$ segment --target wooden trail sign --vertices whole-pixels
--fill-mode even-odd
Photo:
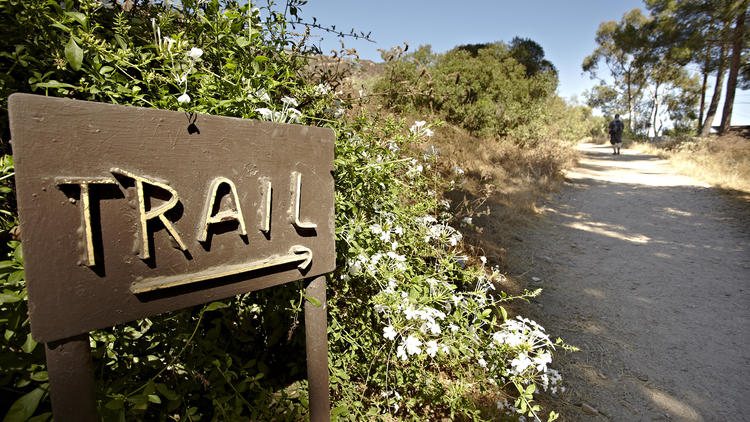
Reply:
[[[89,365],[87,332],[98,329],[300,279],[312,280],[307,294],[325,303],[325,274],[335,270],[333,166],[334,135],[330,129],[87,102],[14,93],[9,100],[18,203],[33,338],[47,345],[55,420],[66,420],[59,400],[70,388],[53,374],[55,367],[67,368],[64,377],[80,379],[80,374],[69,374],[71,367]],[[328,419],[328,384],[325,306],[306,307],[309,374],[316,373],[316,380],[311,379],[311,407],[319,410],[315,419]],[[80,403],[70,417],[81,421]]]

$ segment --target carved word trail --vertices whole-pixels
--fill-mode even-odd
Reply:
[[[73,177],[55,178],[56,186],[77,185],[80,191],[81,234],[85,252],[82,264],[88,266],[95,266],[96,262],[92,230],[92,226],[90,189],[91,185],[118,185],[125,191],[118,179],[134,185],[139,220],[136,238],[136,244],[139,258],[146,260],[151,257],[149,237],[148,221],[158,219],[173,239],[177,248],[183,251],[189,250],[178,231],[165,214],[176,206],[180,200],[179,193],[165,182],[133,173],[122,168],[111,168],[111,173],[115,176],[98,178]],[[211,183],[207,193],[196,237],[199,242],[207,242],[210,225],[231,221],[237,221],[237,230],[241,236],[247,236],[247,227],[237,189],[233,181],[225,177],[217,177]],[[288,222],[299,231],[314,231],[318,225],[300,219],[300,204],[302,184],[302,175],[296,171],[291,173],[289,184],[291,196]],[[257,229],[265,234],[270,236],[272,197],[273,187],[270,179],[264,177],[259,180],[260,207],[258,211],[259,221]],[[275,264],[302,261],[300,267],[309,265],[309,249],[296,245],[291,248],[289,257],[277,257],[264,260],[265,264],[252,264],[265,265],[275,261]],[[169,196],[166,201],[147,210],[145,188],[149,186],[166,191]],[[235,205],[227,209],[213,211],[221,199],[220,190],[224,186]]]

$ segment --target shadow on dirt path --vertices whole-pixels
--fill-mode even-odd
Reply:
[[[747,204],[733,203],[713,189],[675,172],[664,159],[624,150],[622,155],[612,156],[610,146],[583,144],[580,166],[567,174],[566,187],[546,204],[545,216],[536,227],[525,229],[509,249],[511,271],[524,272],[530,288],[543,287],[545,292],[523,311],[544,325],[549,333],[581,348],[580,353],[559,353],[557,365],[569,389],[558,398],[551,398],[548,405],[562,410],[561,420],[666,421],[750,421],[750,219]],[[601,412],[595,416],[581,409],[584,402]]]

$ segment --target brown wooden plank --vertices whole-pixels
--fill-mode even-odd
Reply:
[[[329,129],[204,115],[190,116],[182,112],[137,108],[14,93],[9,100],[19,210],[33,336],[37,341],[49,342],[139,318],[207,302],[303,278],[310,278],[335,270],[333,169],[334,133]],[[164,279],[170,283],[183,277],[197,281],[135,294],[134,283]],[[294,246],[309,248],[312,260],[304,270],[298,260],[281,263]],[[199,241],[207,214],[225,222],[210,224],[205,243]],[[247,235],[242,235],[233,192],[237,197]],[[251,267],[264,259],[282,264],[262,268]],[[221,268],[245,268],[255,269],[227,275]],[[140,231],[149,212],[155,213],[146,223],[146,244]],[[90,237],[86,237],[86,208],[89,212]],[[213,190],[217,192],[216,204],[208,211]],[[269,181],[271,186],[270,218],[267,196]],[[187,129],[193,121],[200,133]],[[212,271],[221,278],[203,277]]]

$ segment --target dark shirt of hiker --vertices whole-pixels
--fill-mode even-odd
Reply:
[[[609,125],[610,142],[613,144],[622,143],[622,134],[624,129],[624,125],[620,119],[619,120],[619,115],[615,115],[615,120],[611,121]]]

